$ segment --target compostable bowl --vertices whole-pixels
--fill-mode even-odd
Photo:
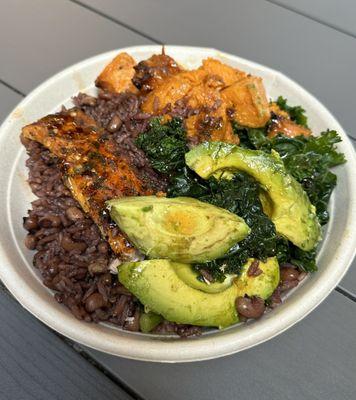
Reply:
[[[180,362],[204,360],[239,352],[272,338],[290,327],[307,315],[324,299],[343,277],[354,255],[356,244],[356,231],[351,228],[356,225],[356,181],[352,175],[356,169],[355,155],[352,146],[342,128],[328,110],[306,90],[281,73],[241,58],[212,49],[174,46],[166,46],[164,51],[187,68],[197,68],[205,57],[214,57],[230,65],[262,77],[269,97],[274,99],[279,95],[287,97],[291,104],[300,104],[306,109],[310,125],[315,134],[328,128],[337,130],[344,141],[337,146],[346,155],[347,163],[334,169],[338,177],[338,183],[330,203],[331,218],[324,232],[324,238],[318,256],[318,271],[306,279],[292,292],[281,306],[266,314],[260,319],[250,323],[233,326],[223,330],[209,330],[199,337],[183,339],[173,336],[163,336],[128,332],[108,324],[90,324],[77,320],[66,308],[55,301],[50,290],[43,285],[39,275],[32,265],[32,253],[23,246],[25,232],[22,226],[23,219],[34,197],[26,181],[27,173],[25,165],[26,155],[18,137],[23,126],[59,109],[62,104],[70,105],[72,96],[80,91],[95,92],[94,81],[101,70],[119,51],[126,51],[139,61],[161,51],[161,46],[138,46],[113,51],[93,57],[68,68],[46,81],[26,97],[7,118],[0,130],[0,146],[1,150],[0,167],[0,216],[2,223],[0,234],[0,277],[9,290],[26,309],[54,330],[84,345],[112,354],[133,359],[162,362]]]

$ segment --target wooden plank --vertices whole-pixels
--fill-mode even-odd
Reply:
[[[1,104],[0,111],[0,125],[2,121],[7,115],[8,115],[15,106],[16,104],[22,100],[22,96],[16,93],[12,90],[0,83],[0,100]]]
[[[0,398],[5,400],[24,399],[46,400],[51,399],[71,399],[75,400],[84,399],[131,399],[128,395],[102,373],[95,368],[62,340],[24,309],[0,286],[0,313],[1,317],[0,332]],[[23,97],[1,84],[0,83],[0,123]]]
[[[256,347],[238,354],[220,359],[197,363],[161,365],[127,360],[86,349],[94,358],[105,365],[112,373],[118,376],[147,400],[160,398],[205,400],[257,399],[262,400],[320,400],[330,399],[337,400],[347,400],[354,399],[356,395],[355,377],[356,373],[355,318],[356,304],[339,294],[334,292],[320,307],[304,320],[283,334],[272,340]]]
[[[110,380],[58,337],[21,307],[18,303],[0,288],[0,313],[1,317],[0,332],[0,398],[6,400],[20,399],[49,400],[64,399],[69,400],[126,399],[132,398]]]
[[[317,311],[307,320],[312,322],[311,327],[300,329],[306,321],[277,339],[244,353],[224,359],[193,365],[162,366],[122,360],[91,351],[97,360],[110,367],[115,374],[148,398],[166,397],[179,398],[252,398],[251,394],[261,399],[275,397],[289,399],[326,397],[335,399],[354,398],[355,387],[350,384],[355,374],[353,328],[351,322],[354,318],[353,304],[339,294],[333,294],[331,299],[338,299],[334,306],[325,310],[322,322]],[[142,18],[134,26],[141,29],[142,22],[146,27],[146,17],[157,25],[162,24],[166,41],[200,45],[213,45],[284,70],[311,90],[326,103],[322,96],[328,98],[335,92],[335,102],[330,107],[338,114],[346,102],[348,110],[355,104],[349,101],[353,82],[347,66],[354,56],[344,59],[345,65],[338,66],[334,57],[343,54],[342,50],[332,51],[325,55],[325,47],[342,46],[342,41],[328,34],[325,43],[321,43],[321,58],[314,42],[299,40],[296,36],[313,40],[311,26],[293,22],[290,29],[289,18],[281,24],[267,12],[266,25],[273,25],[274,32],[268,26],[265,40],[263,31],[264,13],[255,1],[249,5],[245,14],[245,2],[237,2],[243,15],[238,14],[234,5],[223,13],[224,3],[208,4],[210,16],[203,12],[202,1],[198,0],[198,4],[183,2],[180,13],[176,13],[177,4],[157,3],[143,6],[154,8],[156,19],[138,2],[115,2],[119,20],[129,10],[132,14],[128,22]],[[138,43],[122,43],[106,46],[109,42],[117,43],[119,27],[109,29],[108,21],[102,23],[102,30],[97,16],[89,16],[89,11],[71,11],[68,16],[64,8],[74,9],[60,5],[36,0],[30,6],[18,0],[10,4],[21,5],[11,14],[13,19],[1,17],[0,46],[8,49],[0,67],[0,77],[6,72],[9,82],[19,84],[19,89],[28,90],[45,78],[65,66],[90,55],[116,47]],[[52,393],[47,393],[42,397],[27,388],[26,379],[8,395],[12,398],[53,398]],[[53,375],[54,384],[45,374],[41,381],[41,387],[64,387],[60,392],[67,399],[68,375],[64,374],[64,378]],[[50,369],[37,354],[30,353],[30,357],[38,363],[37,369],[47,374]],[[289,54],[286,44],[294,50],[292,60],[278,60],[279,53]],[[19,365],[23,367],[23,351],[15,353],[15,348],[11,353]],[[323,88],[327,83],[325,77],[342,77],[331,80],[333,88]],[[31,347],[33,337],[27,330],[24,340]],[[319,85],[315,85],[317,92],[307,83],[313,79],[319,79]],[[19,35],[11,30],[14,20],[18,21]],[[79,390],[73,394],[79,398],[92,398],[86,393],[80,394]],[[97,398],[112,397],[89,389]],[[277,27],[283,31],[288,39],[278,43],[281,34]],[[65,358],[64,364],[72,370],[74,362]],[[260,10],[263,14],[251,19],[251,14]],[[317,54],[318,63],[309,59],[313,53]],[[306,73],[301,70],[301,61],[305,61]],[[304,53],[306,47],[307,61],[299,59]],[[156,31],[157,27],[148,26],[147,32]],[[94,375],[91,381],[101,385]],[[326,65],[324,70],[324,64],[330,56],[330,65]],[[79,35],[77,42],[73,41],[74,34]],[[106,4],[105,0],[99,3],[101,8]],[[194,32],[194,18],[198,26]],[[253,35],[253,29],[257,31],[257,39]],[[49,39],[43,41],[43,32]],[[75,22],[69,20],[73,14]],[[318,30],[316,37],[322,36]],[[79,30],[77,20],[81,22]],[[235,23],[243,26],[237,28]],[[30,329],[38,336],[37,331]],[[305,353],[300,350],[306,347]]]
[[[356,298],[356,256],[352,263],[349,270],[346,275],[344,279],[341,281],[339,286],[346,290],[350,293]],[[352,140],[352,143],[354,147],[354,148],[356,152],[356,140]]]
[[[356,12],[354,0],[315,0],[311,1],[307,0],[300,0],[296,1],[290,0],[266,0],[272,3],[280,5],[294,11],[302,14],[322,23],[339,30],[345,33],[356,37],[356,28],[355,24]]]
[[[297,81],[319,98],[336,116],[348,132],[355,137],[354,116],[349,110],[356,109],[356,82],[354,74],[356,62],[355,39],[281,7],[263,0],[224,0],[220,1],[206,0],[179,0],[158,0],[151,2],[144,0],[80,0],[85,4],[98,9],[166,43],[215,47],[269,66],[281,71]]]
[[[2,10],[0,14],[0,45],[1,51],[0,78],[26,93],[46,79],[62,69],[86,58],[112,49],[134,45],[151,43],[148,40],[133,32],[83,8],[73,3],[67,1],[39,0],[26,1],[20,0],[5,0],[1,2]]]

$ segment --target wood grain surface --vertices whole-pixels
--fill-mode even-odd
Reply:
[[[37,400],[94,400],[103,399],[130,400],[130,396],[63,341],[25,310],[8,294],[0,286],[0,313],[1,317],[0,332],[0,400],[30,399]]]
[[[2,0],[0,18],[0,122],[21,98],[41,82],[60,70],[87,57],[120,47],[161,42],[166,43],[215,47],[281,70],[307,88],[329,108],[352,137],[356,138],[354,119],[356,82],[355,76],[356,52],[355,25],[356,3],[350,0],[301,1],[277,0],[225,0],[218,2],[210,0],[150,0]],[[356,318],[356,260],[352,266],[340,286],[340,293],[334,291],[323,304],[304,320],[280,336],[253,349],[222,359],[192,364],[164,365],[132,361],[114,357],[76,345],[59,337],[28,313],[0,288],[0,400],[45,399],[188,399],[294,400],[325,399],[339,400],[356,398],[356,347],[355,342]]]

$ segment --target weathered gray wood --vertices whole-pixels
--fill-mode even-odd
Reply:
[[[27,312],[12,298],[0,288],[0,313],[1,317],[0,332],[0,399],[5,400],[24,399],[43,400],[68,400],[127,399],[131,399],[128,395],[70,347]]]
[[[154,365],[125,360],[90,351],[94,358],[110,369],[117,376],[149,399],[165,397],[204,399],[313,399],[329,398],[338,400],[355,398],[355,304],[341,295],[335,292],[321,307],[296,327],[279,337],[254,349],[225,359],[190,365]],[[214,2],[201,0],[176,2],[162,1],[84,0],[121,20],[166,42],[182,44],[214,46],[266,64],[283,71],[311,90],[330,108],[350,132],[354,134],[352,110],[355,106],[355,83],[353,69],[356,59],[353,39],[274,5],[255,0]],[[60,69],[91,55],[117,47],[149,42],[147,40],[77,5],[64,2],[37,0],[30,1],[3,1],[0,16],[0,45],[1,51],[0,78],[27,92],[34,86]],[[0,298],[0,311],[3,321],[0,325],[0,399],[98,398],[122,398],[116,386],[109,381],[26,312],[16,305],[16,311]],[[11,92],[0,85],[0,119],[9,111],[17,100]],[[343,284],[356,288],[356,265],[354,274],[345,278]],[[6,331],[4,340],[3,327]]]
[[[16,93],[12,90],[0,83],[0,105],[1,103],[0,112],[0,125],[2,121],[6,116],[7,116],[19,101],[21,101],[22,98],[23,97]]]
[[[349,270],[346,275],[344,279],[341,281],[339,286],[345,289],[349,292],[356,298],[356,256],[352,263]],[[354,147],[354,148],[356,152],[356,140],[352,140],[352,143]]]
[[[356,13],[354,0],[315,0],[311,1],[307,0],[266,0],[276,4],[280,5],[314,19],[329,26],[356,37],[356,27],[355,23]]]
[[[356,137],[353,114],[350,110],[356,109],[356,82],[354,75],[356,60],[356,39],[264,0],[224,0],[220,1],[210,0],[157,0],[153,2],[144,0],[81,0],[86,4],[97,8],[166,43],[213,47],[224,50],[272,67],[283,72],[297,81],[318,97],[336,116],[348,132]]]
[[[348,400],[356,398],[356,387],[355,383],[356,369],[355,323],[356,304],[339,294],[334,292],[316,311],[287,332],[270,341],[249,350],[232,356],[200,363],[162,365],[126,360],[89,350],[90,354],[103,364],[114,374],[118,376],[147,400],[162,398],[176,399],[213,400],[229,400],[233,399],[248,400],[252,399],[267,400],[323,400],[327,399],[340,400]]]
[[[0,78],[27,93],[33,88],[60,70],[86,58],[112,49],[134,45],[150,43],[148,40],[120,26],[69,1],[39,0],[26,1],[22,0],[5,0],[1,2],[0,23],[0,47],[1,51]]]

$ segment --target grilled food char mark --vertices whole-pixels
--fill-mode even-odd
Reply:
[[[57,114],[49,115],[32,124],[25,126],[22,130],[23,137],[40,143],[59,159],[64,182],[83,209],[95,222],[115,253],[123,259],[133,259],[136,255],[136,251],[130,244],[114,223],[110,221],[105,210],[105,201],[117,197],[127,196],[148,195],[153,194],[154,190],[140,178],[131,163],[118,153],[116,144],[104,130],[96,125],[95,121],[78,109],[74,108]]]

